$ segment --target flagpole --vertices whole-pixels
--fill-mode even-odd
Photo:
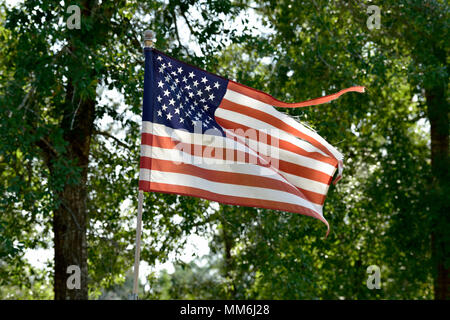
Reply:
[[[138,291],[139,269],[140,259],[141,237],[142,214],[143,200],[143,191],[139,189],[138,202],[138,213],[137,220],[136,235],[135,252],[134,275],[134,281],[132,299],[130,300],[138,300]]]
[[[131,300],[138,300],[139,273],[140,256],[141,244],[141,233],[142,219],[143,197],[143,190],[139,190],[138,201],[138,211],[136,231],[135,255],[134,272],[133,294],[131,296]],[[153,31],[147,30],[144,34],[144,52],[146,48],[152,48],[154,40]]]

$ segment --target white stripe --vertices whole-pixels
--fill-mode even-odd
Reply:
[[[268,130],[274,129],[279,134],[278,138],[292,143],[298,146],[301,141],[291,134],[278,129],[267,123],[239,113],[224,109],[218,108],[215,113],[215,117],[241,123],[245,123],[246,126],[257,130],[261,129],[265,130],[270,129]],[[288,173],[277,167],[279,173],[283,175],[288,181],[297,187],[306,190],[315,192],[321,194],[326,195],[329,187],[328,184],[323,183]],[[335,170],[334,166],[330,171],[320,170],[320,167],[312,165],[312,168],[323,172],[332,176]],[[300,161],[298,164],[308,167],[311,167],[311,162],[316,160],[309,158],[310,162]],[[330,157],[326,155],[318,149],[316,150],[328,157]],[[281,156],[279,158],[284,160]],[[237,135],[233,134],[231,135],[235,136]]]
[[[185,159],[179,150],[171,149],[166,149],[155,147],[152,148],[153,154],[152,153],[153,159],[172,161],[176,163],[183,163],[193,165],[199,168],[216,171],[252,175],[260,177],[261,176],[277,180],[295,189],[297,188],[289,182],[289,179],[302,181],[303,186],[304,185],[309,185],[310,181],[303,181],[309,179],[301,178],[287,174],[289,176],[293,176],[288,179],[282,175],[276,173],[271,169],[252,164],[242,163],[224,164],[226,162],[210,164],[197,164],[191,159]],[[328,186],[317,182],[317,187],[310,191],[321,193],[320,190],[327,190]],[[143,148],[144,152],[142,156],[150,157],[144,145]],[[322,194],[326,195],[326,192]]]
[[[270,124],[252,117],[236,112],[225,109],[219,107],[215,112],[216,118],[223,118],[221,119],[232,121],[239,124],[242,124],[253,129],[260,130],[265,130],[281,140],[289,142],[303,149],[308,152],[314,152],[319,153],[326,157],[330,157],[328,155],[308,142],[304,140],[300,139],[289,133],[279,129],[274,126]]]
[[[141,133],[141,137],[144,132],[149,134],[153,134],[153,126],[147,124],[152,122],[142,120]],[[143,180],[144,181],[149,181],[151,178],[151,170],[145,171],[140,170],[139,175],[139,181]],[[140,148],[140,153],[142,154],[144,148],[142,142]],[[152,152],[150,151],[149,151],[150,153]]]
[[[165,158],[160,158],[166,160],[171,160],[175,162],[183,162],[196,165],[205,163],[209,165],[216,164],[220,166],[216,169],[228,172],[234,172],[226,169],[228,164],[237,163],[245,169],[245,165],[254,166],[261,168],[261,174],[272,178],[276,175],[281,176],[283,182],[288,183],[295,187],[321,194],[326,195],[329,187],[327,184],[306,178],[287,173],[279,169],[277,166],[269,168],[259,166],[255,163],[246,163],[237,159],[232,158],[232,161],[219,159],[208,159],[205,157],[200,157],[191,155],[189,150],[183,150],[183,146],[178,149],[161,149],[171,154]],[[145,122],[143,126],[145,132],[149,131],[153,128],[154,135],[160,135],[164,137],[170,137],[175,136],[183,142],[190,143],[198,138],[202,138],[200,134],[195,134],[182,130],[175,129],[159,124],[149,122]],[[260,159],[261,163],[265,163],[265,160],[250,149],[245,147],[241,144],[226,137],[215,136],[215,142],[219,141],[223,139],[224,143],[212,143],[212,145],[222,147],[228,143],[224,140],[233,143],[229,146],[241,151],[250,153],[256,158]],[[141,147],[141,156],[152,157],[152,148],[155,154],[160,148],[143,145]],[[142,178],[141,180],[147,180]]]
[[[267,162],[249,147],[239,143],[227,137],[206,134],[192,133],[182,129],[173,129],[162,124],[154,123],[147,121],[143,121],[143,132],[148,133],[152,132],[156,136],[167,137],[173,139],[171,141],[192,144],[196,144],[212,148],[226,148],[248,153],[251,155],[260,159],[262,164]],[[233,155],[232,160],[236,160]]]
[[[191,175],[176,173],[152,170],[151,175],[151,182],[170,184],[196,188],[220,194],[226,196],[230,196],[243,197],[251,199],[256,199],[274,201],[292,204],[302,206],[310,209],[322,215],[322,206],[314,204],[298,196],[282,191],[264,188],[243,186],[238,185],[215,182]],[[149,169],[140,169],[144,171]]]
[[[270,145],[258,140],[255,147],[259,153],[267,157],[271,156],[284,161],[292,163],[297,165],[301,165],[315,170],[320,171],[328,175],[333,176],[336,169],[336,167],[325,162],[320,161],[310,157],[301,155],[283,148],[278,147],[275,145]],[[236,136],[233,131],[229,130],[224,130],[235,136]],[[268,137],[271,135],[267,135]]]
[[[296,137],[290,133],[286,132],[275,127],[270,124],[265,122],[243,114],[225,109],[219,107],[215,113],[216,118],[232,121],[236,123],[241,123],[250,128],[257,130],[267,131],[273,133],[270,135],[282,140],[283,140],[293,144],[309,152],[316,152],[321,154],[324,156],[329,157],[329,156],[317,148],[307,142]]]
[[[247,152],[253,155],[257,154],[250,149],[234,142],[236,141],[231,140],[224,136],[222,142],[220,136],[214,136],[203,134],[193,133],[180,129],[174,129],[161,124],[154,123],[147,121],[143,121],[143,132],[148,133],[153,132],[155,135],[172,138],[176,141],[181,141],[187,143],[201,143],[204,145],[212,147],[230,147],[239,151]],[[255,142],[255,148],[262,154],[266,156],[275,155],[280,159],[297,164],[301,163],[301,165],[332,175],[335,169],[335,167],[327,163],[315,159],[300,155],[290,151],[260,142],[259,143]],[[297,139],[291,135],[290,142],[292,143],[296,142],[296,145],[308,152],[318,152],[327,157],[330,157],[307,142]],[[232,133],[231,129],[226,131]],[[223,109],[218,113],[222,113]],[[281,130],[277,130],[277,132],[281,132]],[[250,148],[254,148],[251,144]]]
[[[290,183],[299,188],[321,194],[326,195],[329,187],[329,185],[315,180],[313,180],[296,175],[286,172],[282,170],[278,167],[276,167],[277,172],[287,179]],[[332,167],[333,170],[330,176],[332,177],[336,168]],[[230,135],[235,136],[235,134],[226,130]]]
[[[337,160],[342,160],[343,158],[342,154],[332,146],[328,142],[315,132],[309,129],[303,125],[287,115],[276,110],[273,106],[247,96],[229,89],[228,88],[223,99],[225,99],[235,103],[249,107],[256,110],[262,111],[275,117],[281,120],[290,126],[309,136],[317,141],[322,144],[325,148],[329,150]]]
[[[175,163],[182,163],[191,164],[201,168],[226,172],[233,172],[259,176],[263,176],[275,179],[294,187],[298,186],[303,189],[325,195],[329,186],[326,184],[305,178],[300,177],[280,171],[277,172],[271,169],[254,164],[240,162],[236,162],[231,164],[219,159],[212,159],[214,163],[205,163],[205,158],[189,155],[186,154],[176,149],[165,149],[157,147],[151,147],[146,145],[142,145],[142,151],[141,156],[163,160],[173,161]]]
[[[200,168],[232,173],[238,173],[259,176],[269,177],[280,181],[289,185],[294,188],[296,188],[276,172],[268,168],[257,165],[242,162],[226,163],[226,161],[218,159],[209,159],[215,161],[212,163],[200,162],[206,158],[189,155],[187,155],[181,151],[176,149],[167,149],[156,147],[151,147],[143,144],[141,156],[162,160],[173,161],[175,164],[180,163],[190,164]]]
[[[329,185],[302,177],[285,172],[280,170],[280,174],[285,178],[292,184],[297,187],[305,190],[314,192],[326,196],[327,193],[329,188]]]

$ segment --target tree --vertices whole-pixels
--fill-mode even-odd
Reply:
[[[239,250],[234,257],[236,267],[242,274],[235,282],[241,283],[251,276],[258,297],[293,297],[359,298],[380,297],[390,298],[431,297],[430,277],[435,273],[434,298],[448,298],[447,288],[448,236],[442,231],[448,227],[448,206],[448,131],[448,104],[445,97],[448,85],[448,67],[446,63],[446,38],[448,15],[448,4],[438,1],[426,3],[416,1],[384,2],[380,4],[382,11],[382,29],[369,31],[366,24],[368,16],[366,5],[337,1],[267,1],[251,7],[262,15],[265,22],[274,32],[265,39],[249,42],[241,51],[231,47],[223,65],[234,61],[233,75],[241,82],[292,101],[300,101],[355,84],[367,86],[369,92],[363,97],[348,95],[331,105],[305,109],[288,109],[289,114],[301,116],[346,155],[346,179],[330,190],[324,211],[332,226],[332,232],[326,243],[318,242],[316,229],[300,232],[290,227],[302,230],[307,222],[290,216],[276,218],[263,214],[259,224],[247,226],[234,243]],[[382,292],[372,292],[365,288],[365,267],[375,263],[381,265],[386,281]],[[431,158],[427,151],[427,145],[420,122],[428,118],[431,129]],[[265,55],[272,61],[270,65],[261,64],[260,58]],[[301,236],[302,243],[288,244]],[[298,261],[298,275],[291,261]],[[264,243],[276,244],[272,250],[266,247]],[[428,91],[435,92],[427,99]],[[300,281],[305,273],[309,278]],[[236,231],[242,227],[232,225]]]
[[[81,29],[67,30],[65,7],[50,1],[29,0],[17,8],[1,10],[0,47],[0,244],[1,296],[29,297],[20,288],[35,288],[46,279],[41,273],[30,282],[31,270],[22,257],[26,249],[48,246],[55,236],[55,297],[63,299],[98,297],[105,288],[124,282],[133,259],[134,219],[137,179],[140,111],[142,98],[143,60],[140,38],[145,28],[155,30],[158,48],[171,55],[268,93],[282,100],[294,102],[313,98],[353,85],[365,85],[367,94],[348,94],[327,105],[283,111],[308,123],[345,155],[344,179],[330,188],[323,213],[332,226],[328,240],[323,240],[324,226],[314,219],[290,213],[233,206],[216,206],[201,199],[152,193],[145,197],[142,259],[150,263],[168,258],[169,252],[180,252],[188,234],[210,235],[213,263],[204,268],[193,265],[176,268],[175,274],[149,278],[153,288],[147,297],[278,299],[411,299],[448,298],[448,147],[448,67],[447,62],[448,4],[443,1],[380,1],[381,29],[367,29],[367,5],[342,1],[218,1],[118,2],[113,5],[81,0]],[[270,33],[252,33],[243,14],[243,36],[224,22],[242,13],[260,17]],[[75,293],[64,289],[66,264],[83,265],[83,290]],[[380,266],[382,290],[370,290],[366,287],[367,267],[374,264]],[[124,94],[122,103],[100,99],[106,88]],[[49,292],[35,289],[34,296],[47,297]],[[190,42],[184,37],[183,24],[190,34]],[[147,13],[150,24],[141,23]]]
[[[48,239],[53,236],[55,256],[54,265],[54,287],[55,299],[88,299],[88,278],[100,281],[115,281],[116,275],[128,267],[124,260],[130,253],[122,253],[131,241],[133,233],[124,226],[119,208],[125,199],[133,199],[137,184],[139,122],[128,118],[117,109],[117,105],[100,102],[101,88],[115,89],[124,95],[125,102],[131,115],[140,115],[142,95],[142,48],[139,40],[144,29],[153,28],[158,36],[158,44],[169,49],[177,39],[178,45],[172,54],[179,55],[182,50],[175,17],[183,17],[205,56],[196,60],[207,61],[208,54],[219,48],[222,40],[217,36],[227,31],[218,16],[222,13],[230,16],[233,12],[229,2],[207,1],[202,3],[180,1],[160,2],[119,1],[111,3],[83,0],[70,3],[80,8],[80,29],[66,28],[67,9],[61,2],[29,0],[11,10],[3,6],[2,41],[2,69],[0,102],[1,108],[2,204],[2,222],[10,226],[19,214],[20,225],[8,232],[19,243],[30,241],[32,245],[26,247],[48,246]],[[112,132],[100,130],[99,121],[106,115],[119,123],[126,135],[123,141],[115,137]],[[67,268],[72,264],[81,268],[81,290],[68,290],[66,286]],[[164,205],[184,206],[194,201],[190,199],[177,201],[173,196],[153,197],[147,201],[154,203],[156,216],[158,201],[163,201]],[[196,31],[200,24],[199,19],[189,17],[188,10],[195,6],[202,7],[202,13],[208,15],[202,32]],[[105,256],[110,257],[114,266],[107,270],[101,265]],[[146,13],[150,13],[152,22],[146,26],[138,21]],[[166,254],[163,250],[149,253],[152,259]],[[41,236],[32,232],[37,225],[42,228],[42,242],[38,240]],[[92,273],[88,276],[88,260],[92,266]],[[120,153],[115,155],[110,146],[118,148]],[[200,211],[196,209],[189,213],[193,216]],[[105,280],[105,273],[111,275],[110,280]],[[135,159],[130,166],[128,158]]]

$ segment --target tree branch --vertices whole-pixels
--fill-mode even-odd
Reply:
[[[185,20],[188,27],[190,31],[191,35],[195,37],[195,32],[192,27],[184,11],[180,9],[181,14],[184,19]],[[202,51],[203,56],[207,56],[206,55],[202,47],[200,46],[199,46],[201,51]],[[197,56],[194,51],[194,54],[197,58]]]
[[[128,145],[120,140],[109,133],[104,131],[94,130],[94,134],[99,135],[101,135],[105,137],[113,139],[117,144],[129,150],[132,149]]]
[[[177,24],[177,20],[175,10],[172,10],[171,13],[174,20],[175,32],[176,37],[180,48],[183,48],[187,55],[189,55],[189,53],[186,47],[181,44],[181,42],[179,34],[179,30]]]

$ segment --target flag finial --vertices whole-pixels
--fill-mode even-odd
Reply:
[[[154,32],[150,30],[146,30],[144,33],[144,48],[148,47],[152,48],[155,41],[156,43],[156,40],[154,36]]]

